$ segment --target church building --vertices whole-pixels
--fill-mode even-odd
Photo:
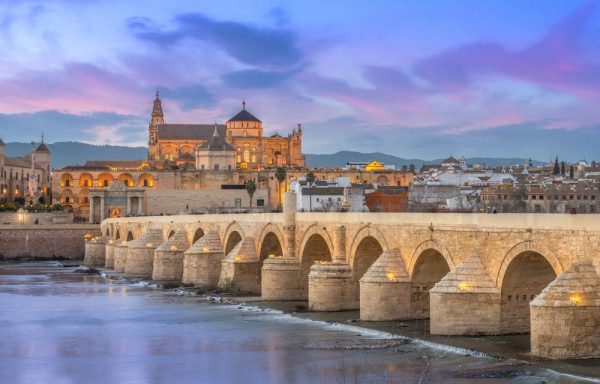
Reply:
[[[176,164],[183,168],[194,168],[200,170],[229,170],[229,158],[233,159],[232,169],[250,169],[254,170],[278,166],[303,168],[306,163],[302,152],[302,127],[300,123],[287,137],[276,134],[265,137],[263,133],[263,123],[246,109],[246,103],[242,102],[242,110],[224,124],[173,124],[165,122],[161,100],[157,92],[149,124],[148,161],[159,167],[167,161]]]

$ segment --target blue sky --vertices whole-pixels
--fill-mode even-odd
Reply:
[[[330,153],[340,150],[380,151],[404,157],[438,158],[451,154],[469,156],[523,156],[545,160],[557,155],[570,160],[600,158],[600,1],[592,1],[304,1],[71,1],[0,1],[0,43],[4,49],[0,61],[0,137],[6,141],[29,141],[44,132],[48,142],[74,140],[96,143],[144,145],[154,91],[160,89],[167,122],[209,123],[225,121],[237,112],[244,98],[250,111],[263,120],[266,133],[287,133],[300,121],[304,127],[304,153]]]

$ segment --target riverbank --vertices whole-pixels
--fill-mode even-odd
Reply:
[[[273,312],[310,322],[314,322],[347,330],[358,335],[378,335],[385,340],[391,337],[397,337],[445,352],[457,353],[466,356],[479,356],[490,360],[490,364],[484,368],[472,370],[465,368],[465,374],[485,378],[516,375],[534,367],[553,371],[565,378],[571,378],[576,381],[580,380],[600,383],[600,359],[574,360],[549,360],[530,355],[529,334],[469,337],[459,336],[438,336],[429,334],[429,320],[418,320],[383,322],[369,322],[361,321],[359,311],[325,312],[310,312],[306,301],[266,301],[258,296],[236,295],[213,292],[202,292],[196,289],[179,287],[167,289],[181,295],[197,296],[214,303],[235,306],[241,310],[253,310]],[[150,281],[129,280],[123,274],[108,270],[102,270],[102,275],[110,279],[129,281],[151,289],[163,289]],[[348,348],[371,348],[358,343]],[[349,346],[339,346],[345,348]]]

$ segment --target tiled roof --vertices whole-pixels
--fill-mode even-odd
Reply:
[[[257,122],[261,122],[260,120],[250,113],[244,108],[227,122],[246,122],[250,121]]]
[[[221,137],[218,132],[218,128],[216,126],[213,132],[213,136],[206,142],[198,147],[198,149],[209,150],[227,150],[232,151],[236,150],[232,146],[225,142]]]
[[[37,146],[36,152],[39,152],[50,153],[50,152],[45,143],[43,142],[42,141],[38,147]]]
[[[214,129],[214,124],[159,124],[157,127],[158,134],[157,136],[159,140],[199,140],[208,141],[212,136]],[[219,135],[224,137],[226,132],[226,125],[218,125]]]
[[[85,167],[96,168],[108,167],[119,168],[139,168],[145,162],[142,160],[98,160],[96,161],[86,161]]]

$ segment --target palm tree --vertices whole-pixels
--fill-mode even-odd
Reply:
[[[245,188],[249,196],[250,202],[250,208],[252,208],[252,204],[253,198],[254,193],[256,192],[257,186],[255,181],[251,179],[252,180],[248,180],[245,184]]]
[[[287,174],[286,170],[282,167],[278,167],[275,173],[275,177],[278,181],[279,190],[278,197],[278,204],[280,210],[281,208],[281,183],[285,181]]]
[[[308,186],[312,186],[316,179],[316,177],[313,171],[309,171],[306,175],[306,182],[310,185]]]

